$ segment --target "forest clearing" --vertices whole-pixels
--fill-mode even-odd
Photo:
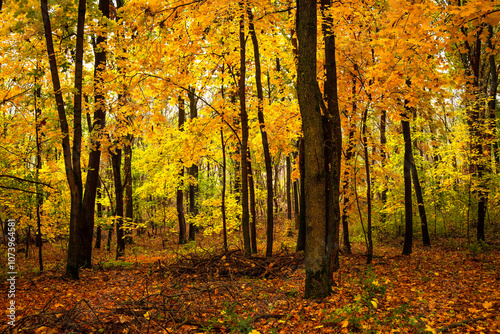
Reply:
[[[440,240],[440,246],[417,247],[410,257],[400,255],[400,245],[377,245],[373,265],[366,265],[363,245],[353,244],[353,255],[341,255],[341,268],[335,275],[334,294],[322,300],[308,300],[303,298],[304,265],[303,254],[292,253],[294,238],[283,236],[281,252],[270,258],[260,256],[247,258],[234,244],[228,253],[221,252],[221,244],[212,238],[202,238],[192,245],[178,246],[173,233],[166,238],[171,240],[164,245],[161,235],[133,237],[135,241],[128,256],[117,262],[104,248],[95,252],[94,268],[82,271],[80,280],[74,281],[64,277],[64,251],[55,245],[47,249],[47,271],[42,273],[32,271],[37,264],[34,250],[27,259],[20,259],[19,280],[17,288],[18,316],[15,327],[4,326],[3,333],[255,333],[495,333],[500,331],[500,252],[497,246],[482,249],[452,240]]]

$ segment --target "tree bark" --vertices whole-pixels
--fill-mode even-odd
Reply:
[[[248,9],[249,23],[249,33],[252,40],[254,53],[255,71],[255,75],[258,103],[258,114],[259,126],[261,135],[264,154],[266,173],[267,206],[267,239],[266,256],[268,257],[272,256],[273,250],[274,228],[273,197],[274,199],[273,191],[272,164],[267,133],[266,130],[263,110],[264,108],[264,100],[262,82],[259,47],[254,25],[253,20],[253,15],[251,9]]]
[[[115,148],[114,151],[111,151],[111,155],[113,174],[115,189],[115,218],[117,241],[116,256],[116,260],[125,254],[125,245],[123,224],[124,208],[123,194],[124,192],[123,185],[121,177],[121,165],[122,149],[118,148]]]
[[[297,32],[299,48],[298,55],[297,88],[299,106],[301,114],[304,139],[305,165],[305,202],[306,232],[305,265],[306,272],[305,287],[305,298],[323,298],[331,293],[330,271],[331,257],[330,248],[326,241],[331,237],[328,230],[327,215],[328,205],[325,186],[328,182],[329,177],[328,172],[325,168],[325,149],[322,114],[320,108],[320,97],[316,75],[317,49],[317,16],[316,1],[308,0],[297,0]]]
[[[306,239],[306,221],[305,210],[306,206],[305,197],[305,160],[304,141],[303,137],[298,140],[299,156],[300,185],[299,207],[299,226],[297,239],[296,252],[305,251]]]
[[[252,168],[252,164],[249,150],[248,163],[248,183],[249,189],[250,211],[251,219],[250,226],[250,230],[251,244],[252,254],[256,254],[258,250],[257,247],[257,240],[256,221],[257,217],[256,209],[255,186],[255,181]]]
[[[182,181],[184,174],[184,168],[181,160],[181,165],[180,169],[179,174],[180,181],[177,187],[176,196],[176,204],[178,220],[179,228],[179,244],[183,244],[187,243],[187,229],[184,211]],[[179,101],[178,126],[180,131],[183,131],[183,127],[185,122],[185,116],[184,101],[180,95],[179,97]]]
[[[240,153],[241,165],[241,182],[242,194],[241,199],[242,203],[242,225],[245,256],[250,256],[251,252],[250,230],[249,223],[249,205],[248,182],[248,117],[246,107],[246,96],[245,92],[246,88],[246,82],[245,80],[246,70],[245,29],[244,18],[245,17],[244,2],[239,3],[241,12],[239,26],[240,56],[239,90],[240,106],[240,119],[242,135],[241,136],[241,149]]]
[[[333,280],[333,271],[337,271],[339,264],[338,254],[340,247],[340,239],[339,234],[341,217],[340,208],[340,180],[342,139],[340,114],[338,102],[337,86],[335,33],[332,28],[333,23],[333,19],[330,14],[330,8],[332,5],[332,0],[321,0],[321,10],[323,19],[322,28],[325,47],[325,70],[326,78],[324,90],[324,98],[326,102],[327,111],[323,117],[324,134],[325,164],[325,170],[327,173],[326,193],[327,203],[327,215],[326,219],[327,229],[327,248],[326,253],[332,255],[332,262],[330,266],[330,279]]]
[[[405,146],[404,151],[404,168],[403,172],[404,178],[405,200],[405,235],[403,251],[403,255],[410,255],[412,252],[413,225],[412,204],[411,175],[411,162],[412,152],[410,130],[409,120],[402,119],[401,123]]]
[[[198,164],[193,164],[188,170],[191,177],[195,180],[196,184],[190,183],[189,188],[189,212],[191,216],[196,217],[198,214],[197,198],[198,194],[198,175],[199,169]],[[190,113],[190,119],[192,120],[196,119],[198,115],[197,112],[196,100],[194,92],[194,88],[191,88],[188,94],[189,99]],[[194,242],[197,233],[197,229],[196,224],[190,223],[189,230],[189,240]]]
[[[373,250],[372,227],[372,204],[371,183],[369,163],[368,145],[367,134],[367,122],[368,108],[366,108],[363,114],[362,127],[362,139],[364,155],[365,164],[366,184],[367,211],[367,242],[368,240],[367,249],[367,264],[371,264],[373,257]]]
[[[66,176],[68,183],[71,196],[69,235],[66,270],[66,274],[73,279],[79,279],[79,267],[81,266],[80,255],[82,252],[82,245],[81,240],[86,234],[82,229],[85,224],[84,220],[85,218],[82,208],[83,190],[80,157],[81,159],[81,144],[82,136],[81,117],[83,66],[83,52],[84,28],[86,9],[86,0],[80,0],[78,6],[77,30],[75,60],[75,75],[74,79],[75,87],[73,107],[73,143],[70,147],[69,127],[66,115],[64,99],[62,94],[57,63],[52,36],[52,30],[50,22],[47,0],[41,0],[41,9],[44,26],[44,31],[53,87],[62,135],[62,146]]]
[[[36,181],[39,182],[39,177],[40,171],[42,167],[42,143],[41,138],[45,135],[41,131],[41,123],[40,119],[41,115],[41,109],[38,105],[38,102],[41,97],[41,86],[38,86],[37,79],[39,78],[35,75],[35,92],[34,96],[35,112],[35,128],[36,150]],[[43,193],[41,193],[40,185],[37,182],[36,187],[36,203],[37,201],[36,210],[37,222],[36,245],[38,248],[39,268],[41,273],[43,270],[42,242],[41,225],[41,210],[43,203]],[[38,71],[38,64],[37,66],[37,73]],[[25,252],[28,254],[28,251]]]
[[[92,267],[92,248],[93,232],[95,223],[94,219],[95,207],[98,183],[100,167],[101,152],[100,135],[104,128],[106,115],[104,85],[103,75],[106,68],[107,57],[105,44],[107,40],[106,32],[101,35],[97,36],[95,49],[94,76],[94,88],[95,108],[91,131],[91,145],[92,149],[89,154],[88,170],[87,175],[83,200],[83,209],[85,213],[84,225],[81,231],[81,244],[82,250],[79,256],[79,262],[80,266],[89,268]],[[109,0],[99,0],[99,8],[103,16],[109,19]]]
[[[226,253],[228,252],[227,233],[226,210],[225,202],[226,194],[226,155],[224,135],[222,128],[221,131],[221,141],[223,161],[222,172],[222,183],[221,206],[222,215],[223,231],[223,238],[224,252]]]

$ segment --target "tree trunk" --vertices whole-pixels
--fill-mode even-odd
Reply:
[[[290,237],[293,233],[292,224],[292,204],[291,183],[291,159],[289,154],[287,154],[286,159],[286,190],[287,212],[287,220],[288,218],[290,224],[288,230],[288,234]]]
[[[257,215],[256,210],[255,187],[255,182],[253,174],[251,159],[249,150],[248,163],[248,184],[249,188],[250,210],[251,220],[250,224],[251,244],[252,254],[256,254],[258,250],[257,251],[256,228],[256,217]]]
[[[297,239],[296,252],[305,251],[306,239],[306,222],[305,209],[306,205],[305,198],[305,160],[304,141],[303,137],[298,140],[299,152],[299,160],[300,182],[300,194],[299,198],[300,202],[299,214],[299,227]]]
[[[80,157],[81,159],[81,150],[82,130],[81,121],[83,66],[83,52],[84,28],[86,9],[86,0],[80,0],[78,6],[77,30],[76,39],[75,66],[75,76],[74,81],[75,85],[73,107],[73,145],[70,147],[69,127],[66,115],[64,99],[62,94],[55,53],[52,36],[52,30],[49,18],[47,0],[41,0],[41,9],[44,26],[44,31],[54,93],[56,101],[61,131],[63,135],[62,140],[62,146],[66,176],[68,182],[71,198],[68,250],[66,269],[66,274],[74,279],[79,279],[80,255],[82,252],[82,240],[87,234],[83,229],[85,217],[82,208],[83,190]]]
[[[121,176],[121,165],[122,149],[115,148],[114,152],[111,152],[112,165],[114,181],[115,189],[115,218],[117,237],[116,260],[120,257],[124,255],[125,251],[125,245],[123,224],[124,208],[123,194],[124,192]]]
[[[189,212],[192,217],[196,217],[198,214],[197,198],[198,190],[198,176],[199,168],[197,164],[193,164],[188,170],[191,177],[195,180],[196,184],[190,183],[189,188]],[[191,88],[188,94],[189,99],[190,111],[190,119],[193,120],[197,118],[197,111],[196,100],[194,92],[194,88]],[[189,231],[189,240],[194,242],[197,231],[197,226],[190,222]]]
[[[327,243],[329,236],[327,217],[328,204],[325,185],[329,183],[330,176],[325,168],[325,149],[322,114],[320,108],[320,96],[316,77],[317,47],[317,16],[316,1],[308,0],[297,0],[297,33],[299,45],[298,56],[297,87],[299,106],[301,114],[304,139],[305,165],[305,202],[306,232],[305,265],[306,272],[305,287],[305,298],[324,298],[331,293],[330,271],[331,257],[330,247]]]
[[[403,251],[403,255],[410,255],[412,252],[413,225],[412,204],[411,165],[412,155],[412,151],[409,121],[404,119],[401,122],[405,146],[404,151],[404,169],[403,173],[404,177],[405,201],[405,235]]]
[[[386,148],[387,140],[386,136],[387,120],[387,111],[383,108],[380,118],[380,133],[381,155],[382,158],[381,163],[383,169],[386,163]],[[384,175],[384,187],[381,192],[382,209],[386,209],[385,208],[387,201],[387,193],[386,184],[385,182],[386,178]],[[386,221],[386,213],[382,211],[381,216],[381,224],[384,225]]]
[[[489,114],[488,117],[488,127],[491,133],[490,138],[490,143],[497,169],[500,167],[500,158],[499,141],[497,137],[496,116],[496,100],[498,88],[498,78],[497,67],[495,57],[493,53],[494,47],[492,41],[494,37],[494,30],[492,25],[488,23],[488,38],[487,40],[488,46],[492,51],[488,58],[490,70],[490,85],[488,105]]]
[[[366,121],[367,123],[368,108],[366,108],[363,114],[362,133],[362,137],[364,156],[365,163],[366,185],[367,211],[367,239],[368,243],[367,248],[367,264],[371,264],[373,257],[373,251],[372,228],[372,204],[371,183],[369,163],[368,145],[367,134],[367,126]]]
[[[322,26],[325,48],[325,65],[326,78],[324,90],[324,98],[327,104],[327,109],[323,118],[324,129],[325,169],[327,176],[326,190],[327,208],[327,216],[326,220],[327,228],[326,253],[332,256],[332,262],[330,268],[330,279],[333,280],[333,271],[337,270],[339,266],[339,262],[338,255],[340,247],[340,239],[339,234],[341,217],[340,208],[340,180],[342,139],[340,114],[338,102],[337,87],[336,58],[335,36],[332,29],[333,19],[330,14],[330,8],[332,5],[332,0],[321,0],[321,7],[323,22]]]
[[[264,107],[264,100],[262,82],[259,47],[254,25],[253,20],[253,15],[251,9],[248,9],[249,23],[249,31],[253,44],[255,68],[255,75],[258,103],[258,118],[264,154],[266,173],[267,205],[267,239],[266,256],[272,256],[273,250],[273,233],[274,229],[273,196],[272,164],[267,134],[265,126],[264,115],[263,111]]]
[[[35,128],[36,150],[36,181],[39,181],[39,177],[40,171],[42,167],[42,144],[41,139],[44,135],[41,131],[41,124],[40,119],[41,113],[41,109],[38,105],[38,102],[41,97],[41,86],[36,88],[34,96],[35,112]],[[36,210],[37,222],[36,245],[38,248],[39,268],[41,273],[43,270],[42,242],[41,225],[41,215],[40,211],[43,204],[43,193],[41,193],[40,185],[37,182],[36,187],[36,203],[37,201]],[[37,86],[37,76],[35,76],[35,86]],[[38,71],[38,64],[37,66],[37,73]]]
[[[102,213],[103,209],[102,208],[102,204],[100,201],[102,197],[102,193],[101,188],[102,187],[100,177],[98,182],[97,197],[97,216],[98,218],[102,218]],[[102,234],[102,229],[101,225],[98,225],[97,228],[96,235],[95,246],[96,250],[101,248]]]
[[[95,108],[91,131],[91,144],[92,149],[89,154],[88,170],[87,175],[83,200],[83,209],[85,213],[84,225],[81,231],[81,244],[82,250],[79,256],[79,260],[80,266],[88,268],[92,267],[92,246],[93,232],[95,223],[94,219],[95,207],[99,175],[101,154],[101,146],[98,134],[104,130],[106,114],[105,105],[104,81],[103,77],[106,67],[107,56],[105,44],[107,40],[107,36],[104,32],[102,35],[97,36],[95,52],[94,73],[94,88]],[[103,16],[109,19],[109,0],[99,0],[99,8]]]
[[[176,196],[176,204],[178,220],[179,228],[179,244],[183,244],[187,243],[187,229],[184,211],[183,197],[183,192],[182,188],[183,186],[182,181],[184,174],[184,168],[181,160],[181,165],[179,173],[179,177],[180,181],[177,187]],[[185,116],[184,101],[180,95],[179,97],[179,103],[178,126],[180,131],[183,131],[183,126],[185,122]]]
[[[222,192],[221,197],[222,195],[221,202],[222,219],[223,227],[223,238],[224,252],[226,253],[228,252],[227,233],[226,210],[225,204],[226,190],[226,157],[224,135],[222,128],[221,131],[221,141],[223,161],[222,172]]]
[[[239,25],[240,57],[239,89],[240,107],[240,118],[242,135],[241,136],[241,149],[240,153],[241,165],[241,182],[242,194],[241,199],[242,203],[242,225],[245,256],[251,256],[251,247],[249,221],[249,205],[248,182],[248,117],[246,107],[246,96],[245,92],[246,88],[246,83],[245,79],[246,71],[245,28],[244,21],[245,16],[244,3],[240,2],[241,15]]]

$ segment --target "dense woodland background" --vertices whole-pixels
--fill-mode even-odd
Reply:
[[[81,268],[91,268],[101,247],[114,252],[115,261],[139,254],[134,242],[182,245],[180,249],[199,251],[200,245],[231,254],[231,250],[242,249],[240,256],[270,258],[278,253],[306,250],[306,297],[326,297],[335,285],[333,271],[340,269],[353,248],[367,254],[368,264],[390,245],[392,254],[412,254],[415,244],[469,248],[474,254],[498,248],[500,232],[500,165],[498,92],[500,4],[496,1],[411,1],[399,0],[297,1],[140,1],[106,0],[14,1],[4,0],[0,2],[0,220],[15,219],[18,244],[35,262],[34,243],[38,270],[32,267],[26,271],[59,270],[63,258],[68,276],[79,279]],[[58,244],[62,250],[57,261],[44,265],[44,249],[53,250]],[[318,262],[330,280],[314,283]],[[7,236],[6,222],[1,231]]]

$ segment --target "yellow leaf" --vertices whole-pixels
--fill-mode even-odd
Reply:
[[[377,309],[378,303],[377,299],[373,299],[372,301],[371,299],[371,303],[375,309],[376,307]]]
[[[342,328],[344,328],[348,327],[349,323],[349,321],[348,320],[344,320],[341,324],[342,324]]]
[[[324,327],[322,326],[324,325],[320,325],[313,328],[317,329]]]
[[[144,318],[147,320],[151,319],[150,318],[150,315],[148,310],[144,315],[143,313]]]
[[[489,309],[491,309],[493,307],[493,303],[491,302],[487,302],[487,301],[482,304],[484,308]]]

